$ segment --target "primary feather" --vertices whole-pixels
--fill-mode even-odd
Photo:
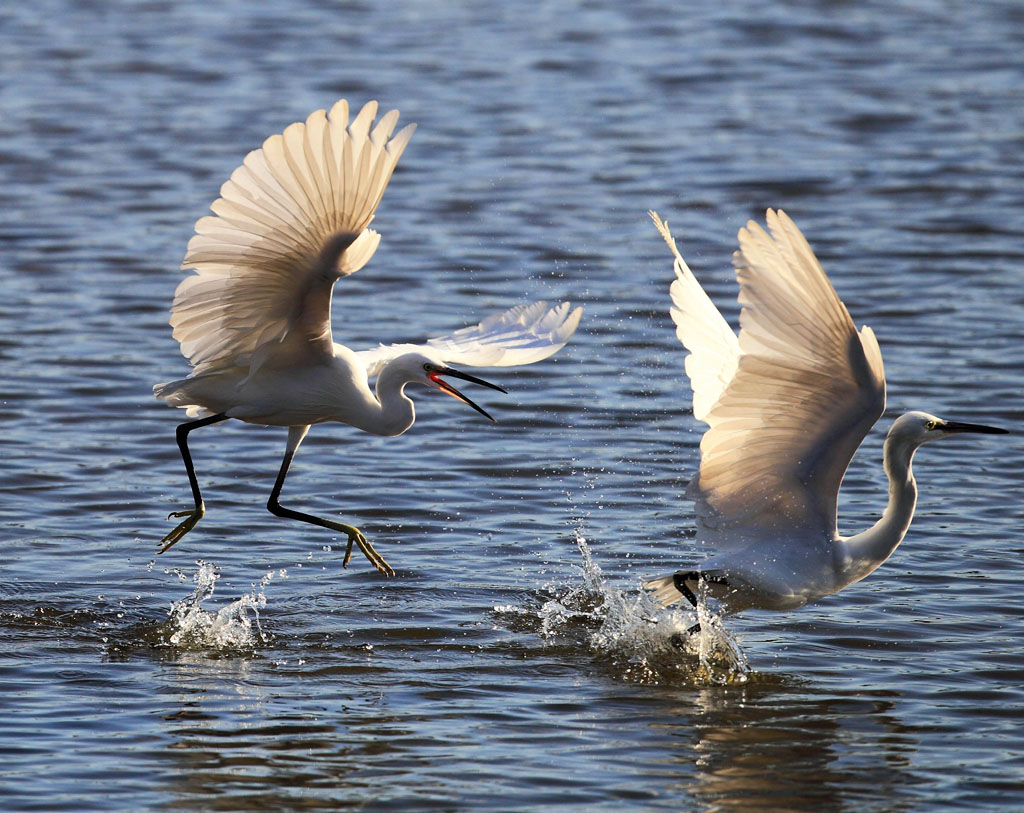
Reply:
[[[409,344],[382,345],[370,350],[360,351],[356,354],[370,376],[376,375],[388,361],[405,353],[429,349],[444,363],[477,367],[493,367],[523,365],[542,360],[552,355],[566,344],[578,326],[582,313],[582,307],[571,308],[567,301],[549,309],[545,300],[526,305],[521,305],[488,317],[475,326],[463,328],[449,335],[428,340],[423,345]]]
[[[685,361],[685,370],[689,378],[693,392],[693,414],[699,420],[703,421],[735,373],[740,351],[736,335],[698,282],[681,255],[666,223],[662,222],[655,213],[651,212],[652,219],[673,253],[676,278],[671,285],[670,293],[672,300],[671,315],[676,326],[677,337],[690,352]]]
[[[222,187],[220,198],[210,206],[215,215],[200,219],[181,266],[196,271],[179,284],[172,307],[172,332],[197,374],[246,364],[253,374],[272,347],[294,340],[315,343],[324,354],[332,353],[330,305],[334,281],[361,268],[375,251],[381,237],[367,227],[416,125],[410,125],[392,136],[399,113],[391,110],[371,129],[378,105],[370,101],[350,123],[347,103],[342,99],[327,113],[322,109],[266,140],[261,148],[251,152]]]

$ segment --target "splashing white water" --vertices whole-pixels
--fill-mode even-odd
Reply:
[[[658,606],[648,593],[638,586],[635,592],[618,590],[607,583],[585,539],[578,533],[575,540],[582,555],[582,584],[567,590],[550,589],[557,595],[545,601],[536,613],[542,637],[562,639],[581,629],[587,631],[585,642],[592,652],[608,658],[623,670],[623,677],[645,683],[677,682],[682,679],[689,683],[714,684],[745,682],[751,670],[736,641],[723,627],[720,619],[702,603],[696,612]],[[497,612],[514,612],[518,615],[531,612],[522,608],[498,607]],[[698,621],[701,629],[691,634],[687,631]]]
[[[169,645],[186,648],[249,649],[269,641],[270,637],[260,626],[259,611],[266,606],[265,588],[275,574],[269,571],[257,585],[253,585],[250,593],[215,611],[208,611],[202,607],[202,603],[211,599],[220,574],[214,564],[198,560],[199,567],[193,577],[195,587],[191,595],[179,601],[172,603],[166,628],[171,633],[167,639]],[[179,571],[179,578],[187,579],[187,575]]]

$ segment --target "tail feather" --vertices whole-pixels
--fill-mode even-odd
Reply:
[[[197,380],[191,377],[160,384],[153,386],[154,397],[164,400],[167,405],[186,409],[186,415],[190,418],[203,417],[216,414],[216,411],[197,404],[189,389],[189,385]]]
[[[643,588],[651,592],[654,599],[662,606],[669,606],[683,599],[684,595],[678,590],[675,584],[674,574],[669,576],[649,580],[643,583]]]

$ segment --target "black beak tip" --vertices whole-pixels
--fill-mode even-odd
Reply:
[[[469,399],[465,399],[465,403],[470,406],[476,411],[493,423],[497,423],[497,420],[488,412],[474,402],[470,401]]]
[[[951,421],[947,423],[947,430],[957,433],[988,434],[993,435],[1001,435],[1010,434],[1009,430],[998,427],[984,425],[956,422]]]

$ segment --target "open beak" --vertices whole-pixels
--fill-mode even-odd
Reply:
[[[982,425],[952,421],[945,421],[941,427],[943,431],[950,433],[969,433],[992,434],[1008,434],[1008,430],[1000,428]]]
[[[497,422],[491,415],[444,380],[440,376],[450,376],[493,389],[507,394],[506,390],[498,386],[466,373],[460,372],[449,367],[445,367],[432,372],[428,376],[438,387],[441,391],[446,393],[469,406],[493,422]]]

